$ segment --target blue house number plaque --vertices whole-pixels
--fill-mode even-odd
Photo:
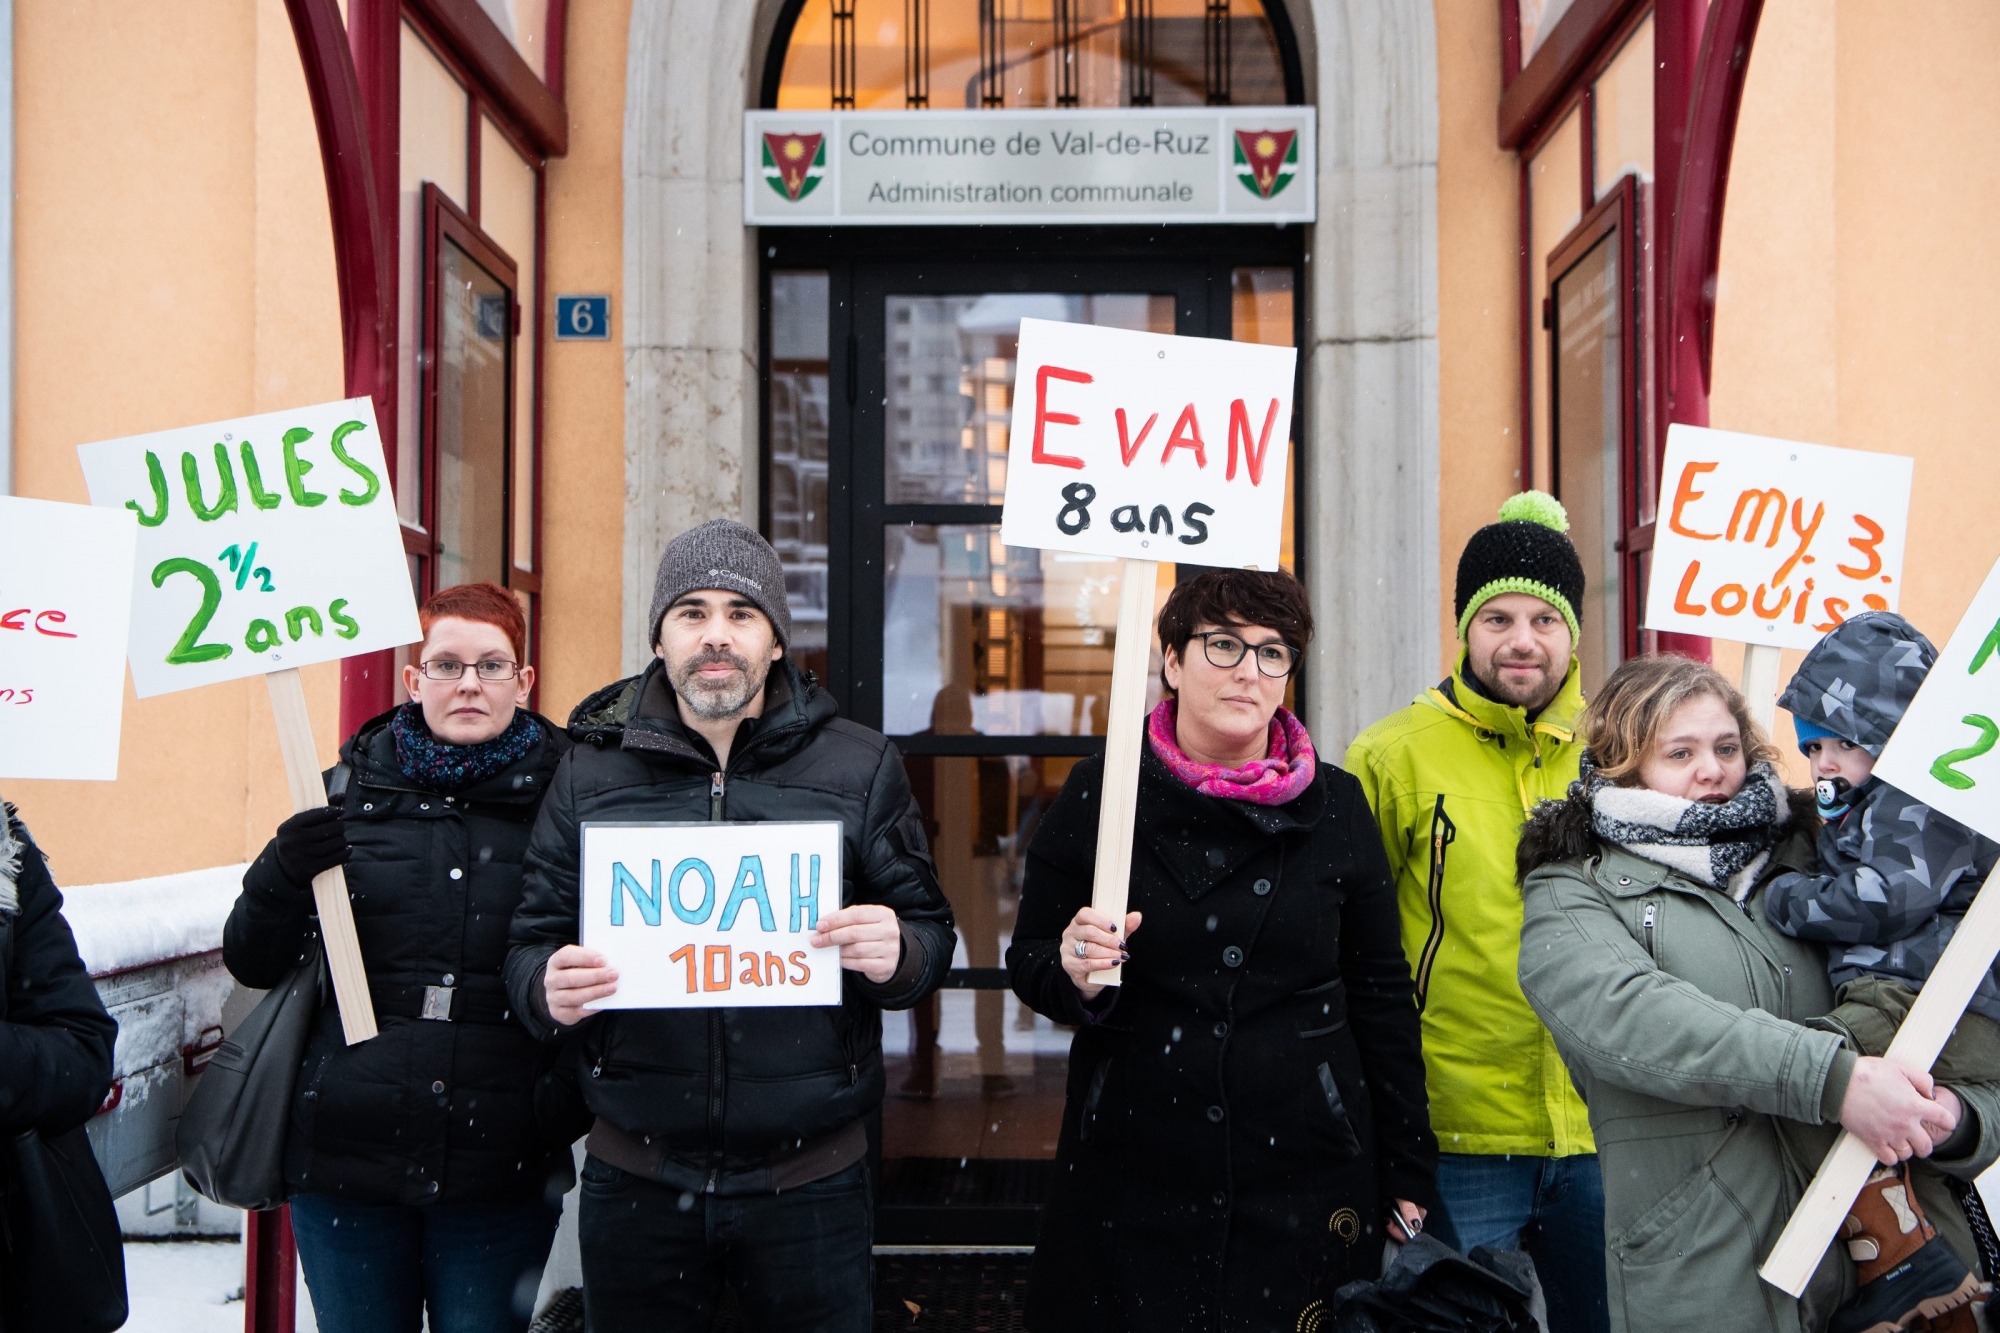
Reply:
[[[555,337],[559,340],[607,340],[610,335],[610,297],[606,295],[557,295]]]

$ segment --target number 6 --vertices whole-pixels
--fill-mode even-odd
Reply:
[[[578,301],[571,308],[571,325],[573,333],[588,334],[594,330],[594,320],[589,302]]]

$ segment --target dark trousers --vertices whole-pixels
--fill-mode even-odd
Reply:
[[[439,1204],[411,1207],[357,1203],[322,1194],[302,1193],[290,1200],[292,1224],[317,1326],[324,1333],[420,1333],[427,1308],[429,1333],[519,1333],[527,1328],[560,1213],[540,1204]]]
[[[1463,1253],[1479,1246],[1525,1250],[1533,1260],[1547,1305],[1549,1333],[1602,1333],[1609,1328],[1604,1231],[1604,1199],[1599,1160],[1594,1153],[1551,1158],[1440,1153],[1437,1178],[1441,1208],[1429,1216],[1427,1229]]]
[[[592,1333],[652,1333],[709,1327],[724,1284],[732,1289],[749,1333],[869,1333],[873,1323],[872,1190],[864,1162],[786,1193],[733,1197],[695,1194],[649,1181],[589,1156],[581,1173],[578,1222],[587,1320]]]

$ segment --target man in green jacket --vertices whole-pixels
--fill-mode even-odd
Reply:
[[[1458,565],[1455,606],[1462,649],[1452,676],[1359,736],[1345,760],[1368,794],[1399,889],[1404,946],[1415,976],[1433,1126],[1442,1149],[1437,1180],[1442,1206],[1430,1229],[1464,1251],[1479,1245],[1526,1249],[1534,1260],[1548,1303],[1550,1333],[1601,1333],[1607,1326],[1602,1183],[1585,1109],[1546,1029],[1527,1003],[1516,977],[1523,916],[1514,863],[1521,825],[1539,801],[1562,798],[1578,773],[1579,746],[1572,733],[1583,703],[1574,651],[1585,580],[1561,504],[1541,492],[1526,492],[1503,504],[1498,521],[1473,534]]]

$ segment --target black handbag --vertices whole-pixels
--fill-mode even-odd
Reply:
[[[292,1097],[312,1028],[325,997],[326,975],[323,951],[315,940],[311,957],[286,976],[221,1043],[184,1108],[176,1133],[176,1152],[187,1182],[201,1195],[223,1205],[251,1210],[275,1209],[286,1201],[283,1162]]]
[[[84,1129],[80,1126],[53,1137],[31,1129],[12,1136],[7,1147],[4,1214],[6,1243],[3,1315],[6,1333],[110,1333],[124,1324],[129,1314],[121,1232],[111,1196]]]

